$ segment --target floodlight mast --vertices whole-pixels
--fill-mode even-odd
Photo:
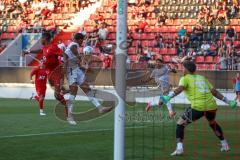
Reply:
[[[122,44],[126,44],[127,40],[127,0],[118,0],[117,5],[117,32],[116,41],[117,45],[116,54],[116,64],[115,85],[118,98],[118,103],[115,109],[114,122],[114,160],[124,160],[125,158],[125,108],[126,86],[126,68],[127,48]]]

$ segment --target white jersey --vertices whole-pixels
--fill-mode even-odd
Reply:
[[[167,84],[165,85],[169,84],[169,74],[171,70],[168,65],[165,65],[159,69],[154,69],[151,74],[151,78],[154,78],[156,83],[157,83],[158,86],[160,86],[164,84]]]
[[[79,67],[79,63],[78,63],[79,61],[76,56],[72,53],[71,49],[73,46],[77,46],[79,54],[80,54],[80,48],[79,44],[75,42],[71,42],[67,47],[65,51],[65,52],[68,57],[68,69],[74,69]]]
[[[67,53],[68,59],[68,74],[67,78],[68,78],[69,85],[71,85],[75,83],[78,85],[81,85],[85,80],[85,73],[80,69],[79,64],[79,59],[73,54],[71,50],[72,46],[77,46],[79,55],[80,53],[80,48],[79,44],[75,43],[76,42],[71,42],[68,46],[65,52],[66,55]]]

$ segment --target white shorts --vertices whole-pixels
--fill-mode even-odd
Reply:
[[[69,73],[68,74],[68,81],[69,85],[71,85],[75,83],[78,85],[82,85],[84,82],[86,78],[85,79],[85,74],[80,68],[76,68],[74,69],[70,69]]]
[[[161,90],[161,94],[164,95],[166,95],[170,92],[171,88],[170,84],[164,81],[160,81],[162,82],[158,84],[158,88]]]

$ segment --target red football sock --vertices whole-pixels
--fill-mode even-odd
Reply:
[[[39,100],[39,108],[42,109],[43,109],[43,107],[44,99],[40,99],[42,100]]]

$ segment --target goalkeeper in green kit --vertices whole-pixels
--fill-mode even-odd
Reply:
[[[226,151],[226,152],[230,150],[228,143],[224,137],[223,132],[221,128],[214,118],[216,118],[217,106],[216,102],[214,98],[215,97],[220,100],[224,101],[226,103],[232,108],[236,107],[236,101],[230,101],[214,88],[206,78],[200,75],[195,74],[196,66],[194,62],[190,61],[183,62],[184,70],[184,76],[180,79],[179,86],[173,91],[168,94],[168,96],[162,96],[161,99],[166,105],[170,100],[172,98],[184,91],[186,96],[191,103],[191,107],[187,108],[177,122],[176,134],[177,146],[175,151],[170,155],[174,156],[178,155],[182,155],[184,151],[183,146],[184,132],[184,128],[189,124],[203,117],[204,116],[208,121],[209,125],[212,129],[215,134],[221,142],[221,151]],[[174,114],[169,116],[174,117]]]

